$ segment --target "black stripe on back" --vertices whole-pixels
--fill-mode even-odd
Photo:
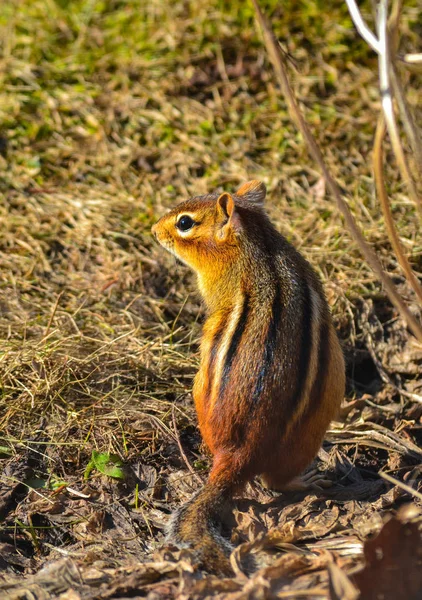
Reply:
[[[245,292],[243,303],[242,310],[234,332],[232,336],[223,367],[219,396],[223,397],[225,389],[229,381],[232,364],[237,352],[243,333],[245,329],[250,309],[249,302],[249,295]]]
[[[301,339],[299,353],[299,359],[297,364],[296,383],[295,390],[290,402],[291,409],[294,411],[302,396],[307,379],[312,348],[312,305],[310,289],[307,282],[303,280],[302,314],[302,318],[297,324],[301,333]]]
[[[252,395],[251,402],[251,407],[254,407],[258,403],[264,388],[265,383],[269,376],[273,365],[274,357],[277,346],[277,340],[283,309],[280,285],[278,282],[277,285],[271,309],[271,317],[264,345],[264,351],[262,359],[262,367],[258,373],[255,388]]]
[[[318,364],[315,379],[310,392],[310,402],[307,414],[308,416],[317,411],[323,398],[325,381],[330,359],[330,338],[329,336],[330,330],[328,322],[324,322],[320,328],[320,332],[318,350]]]
[[[225,319],[220,322],[214,335],[211,341],[207,373],[207,384],[205,393],[207,398],[210,396],[212,388],[214,373],[215,364],[218,353],[219,346],[224,332],[227,325],[227,320]]]

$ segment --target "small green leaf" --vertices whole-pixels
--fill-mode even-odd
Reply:
[[[84,479],[88,479],[91,472],[95,467],[99,472],[116,479],[124,479],[125,477],[123,469],[123,463],[116,454],[103,453],[93,450],[91,459],[85,470]]]

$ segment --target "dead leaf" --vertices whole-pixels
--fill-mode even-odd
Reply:
[[[396,518],[392,518],[386,523],[377,537],[365,543],[364,552],[366,565],[363,570],[353,578],[361,593],[361,600],[397,600],[401,598],[408,600],[419,600],[422,596],[422,522],[420,518],[414,522],[402,522]]]

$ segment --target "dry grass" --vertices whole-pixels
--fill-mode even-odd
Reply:
[[[251,583],[256,595],[264,577],[274,594],[293,589],[316,589],[316,597],[326,597],[332,557],[348,574],[362,564],[362,540],[379,528],[385,510],[393,511],[414,495],[382,483],[376,473],[383,468],[416,490],[422,486],[416,466],[421,456],[421,351],[410,338],[349,236],[280,100],[253,18],[252,6],[242,2],[181,2],[10,0],[3,4],[0,19],[0,340],[0,464],[2,469],[0,495],[0,577],[30,575],[65,552],[85,575],[79,597],[123,597],[131,588],[168,598],[177,595],[179,582],[194,597],[243,593],[242,573],[225,587],[203,575],[192,577],[187,556],[176,567],[167,561],[148,563],[162,539],[161,531],[171,508],[187,497],[205,476],[209,460],[200,445],[190,393],[202,315],[192,276],[152,243],[149,227],[166,209],[187,196],[218,188],[232,189],[247,178],[261,178],[269,189],[268,211],[282,232],[308,257],[323,279],[348,360],[348,401],[343,410],[344,423],[334,428],[317,466],[328,469],[336,483],[330,496],[272,500],[256,485],[235,512],[238,540],[254,544],[253,550],[291,549]],[[418,317],[421,313],[393,257],[374,193],[370,156],[379,101],[375,58],[352,28],[345,3],[337,2],[329,7],[290,0],[281,9],[275,1],[264,4],[279,37],[295,60],[294,85],[308,120],[336,177],[353,198],[351,210]],[[422,248],[415,209],[404,191],[393,162],[386,172],[396,225],[415,272],[422,275]],[[126,468],[126,479],[120,483],[94,472],[83,480],[93,450],[118,454]],[[417,3],[409,2],[402,14],[402,51],[418,49]],[[418,77],[409,74],[406,86],[409,102],[416,106]],[[108,576],[122,583],[110,592]],[[197,476],[190,475],[180,445]],[[264,537],[273,526],[279,533]]]

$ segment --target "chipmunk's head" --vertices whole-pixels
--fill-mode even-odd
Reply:
[[[263,213],[262,209],[266,193],[265,185],[258,181],[251,181],[241,186],[233,195],[226,192],[219,194],[211,194],[190,199],[181,203],[160,219],[152,228],[152,232],[160,244],[189,266],[199,273],[213,269],[218,270],[236,259],[245,237],[246,231],[246,221],[255,220]]]

